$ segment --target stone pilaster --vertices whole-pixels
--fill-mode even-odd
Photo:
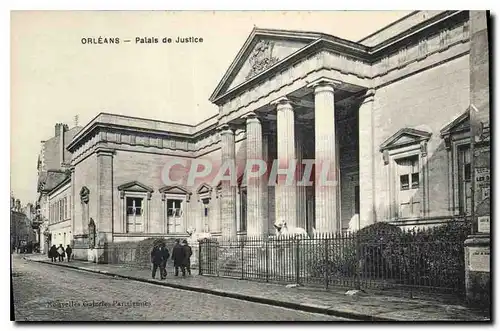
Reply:
[[[70,167],[71,173],[71,186],[70,191],[71,189],[70,198],[70,207],[69,205],[70,211],[71,223],[71,227],[70,232],[71,230],[70,243],[71,247],[73,247],[73,237],[75,233],[75,196],[76,192],[75,183],[75,168],[76,167],[72,166]],[[41,239],[40,244],[42,241]]]
[[[97,159],[97,206],[96,229],[96,242],[95,251],[91,253],[95,258],[97,262],[107,263],[106,244],[113,241],[113,160],[114,150],[101,148],[96,151]]]
[[[374,171],[374,149],[373,145],[374,137],[373,111],[374,95],[374,90],[368,90],[360,106],[358,115],[359,121],[359,181],[360,203],[360,228],[373,224],[376,219],[375,210]]]
[[[266,184],[264,179],[261,175],[257,176],[255,174],[250,178],[247,177],[247,236],[262,236],[267,230],[267,218],[264,217],[264,206],[267,202],[267,200],[263,200],[264,188],[266,188]],[[246,116],[246,137],[247,165],[263,161],[263,140],[261,120],[257,116],[255,113],[251,113]],[[246,170],[256,172],[258,169],[248,169]]]
[[[96,223],[97,230],[103,232],[112,233],[113,229],[113,221],[112,223],[113,215],[113,191],[112,187],[113,169],[113,157],[114,151],[107,149],[100,149],[96,151],[98,164],[97,169],[97,192],[98,213]]]
[[[315,196],[315,207],[316,231],[322,233],[327,233],[340,231],[339,224],[340,220],[339,195],[339,188],[337,146],[338,144],[336,134],[335,125],[334,88],[338,83],[334,81],[326,79],[319,79],[308,86],[314,87],[315,101]]]
[[[236,214],[236,201],[237,195],[236,186],[228,180],[222,180],[221,185],[221,224],[222,228],[221,230],[223,238],[236,238],[237,221]],[[221,165],[223,165],[227,162],[233,162],[235,165],[235,140],[234,129],[227,125],[220,126],[221,146]]]
[[[276,210],[276,222],[285,221],[289,227],[297,227],[297,222],[296,203],[297,201],[295,173],[295,168],[291,171],[285,171],[296,163],[295,128],[295,116],[293,108],[290,102],[287,98],[281,98],[273,102],[277,110],[277,143],[278,177],[278,182],[276,188],[275,204]],[[287,172],[286,176],[278,174],[281,172],[283,173]],[[292,181],[288,178],[292,175]]]

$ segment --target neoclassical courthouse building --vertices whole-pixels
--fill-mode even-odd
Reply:
[[[219,114],[194,125],[101,113],[82,128],[59,125],[59,151],[63,156],[55,170],[40,166],[40,208],[47,221],[46,234],[52,236],[52,242],[84,247],[92,240],[97,248],[108,242],[135,241],[150,237],[186,236],[186,229],[191,226],[215,236],[266,235],[275,233],[274,221],[286,220],[288,225],[323,232],[345,231],[354,215],[359,215],[359,227],[378,222],[389,222],[403,226],[435,224],[468,215],[470,211],[470,158],[469,108],[470,72],[469,11],[417,11],[356,42],[317,32],[254,29],[210,97],[210,101],[219,107]],[[182,184],[188,173],[179,165],[172,168],[179,185],[165,185],[164,166],[175,160],[185,160],[187,165],[197,159],[206,159],[219,164],[233,159],[239,167],[248,159],[278,160],[331,160],[339,181],[337,186],[268,186],[264,180],[247,181],[239,175],[236,187],[225,180],[216,185],[208,180],[192,186]],[[38,165],[44,164],[45,147]]]

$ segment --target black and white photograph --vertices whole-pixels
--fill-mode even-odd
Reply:
[[[492,274],[490,223],[491,150],[492,16],[490,10],[274,11],[62,10],[11,10],[10,15],[10,278],[11,322],[155,322],[407,322],[492,322]]]

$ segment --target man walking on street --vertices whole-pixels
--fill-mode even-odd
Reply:
[[[161,279],[165,279],[167,275],[166,266],[170,254],[164,243],[162,242],[160,245],[160,253],[162,260],[161,264],[160,265],[160,273]]]
[[[65,251],[61,243],[60,245],[57,249],[57,251],[59,258],[59,262],[63,262],[64,260],[65,255]]]
[[[69,244],[68,244],[66,249],[67,261],[69,262],[71,258],[72,254],[72,250]]]
[[[176,238],[175,243],[175,244],[172,251],[172,259],[174,262],[175,276],[178,276],[180,266],[182,269],[182,265],[184,258],[184,254],[183,247],[179,244],[180,240]]]
[[[159,268],[160,270],[160,278],[163,279],[162,267],[163,261],[163,257],[164,253],[158,245],[155,245],[152,250],[151,253],[151,261],[153,265],[152,272],[152,278],[155,279],[157,269]]]
[[[184,277],[187,269],[188,275],[191,275],[190,262],[190,258],[192,255],[192,250],[190,246],[188,244],[187,240],[183,240],[182,245],[183,243],[184,260],[183,259],[182,272],[182,273]]]
[[[58,254],[57,250],[56,245],[52,245],[49,251],[49,257],[51,260],[51,262],[56,262],[57,256]]]

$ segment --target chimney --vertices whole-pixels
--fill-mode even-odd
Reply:
[[[61,123],[56,123],[55,126],[55,135],[56,137],[59,136],[60,133]]]
[[[62,123],[58,123],[60,124],[56,124],[56,126],[59,125],[59,137],[60,161],[60,166],[63,167],[64,161],[65,144],[64,137],[64,133],[68,126]]]

